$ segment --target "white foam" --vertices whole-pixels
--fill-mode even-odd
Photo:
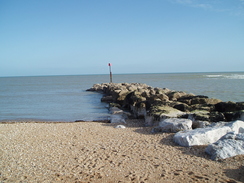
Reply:
[[[206,77],[211,78],[219,78],[234,79],[244,79],[244,75],[242,74],[233,74],[231,75],[205,75]]]
[[[232,79],[244,79],[244,75],[237,74],[233,74],[229,76],[225,76],[225,78]]]
[[[214,78],[223,77],[223,75],[206,75],[207,77]]]

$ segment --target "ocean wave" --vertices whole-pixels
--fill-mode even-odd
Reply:
[[[244,79],[244,75],[242,74],[238,74],[224,75],[218,75],[212,74],[214,75],[205,75],[206,77],[210,78],[214,78],[229,79]]]
[[[216,78],[223,77],[223,75],[206,75],[206,77],[212,78]]]
[[[232,74],[234,75],[225,76],[225,78],[232,79],[244,79],[244,75],[236,74]]]

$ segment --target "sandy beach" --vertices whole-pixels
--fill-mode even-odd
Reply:
[[[114,128],[117,124],[113,124],[94,122],[54,123],[33,122],[3,123],[0,124],[0,182],[81,182],[153,182],[244,182],[244,156],[238,156],[220,161],[212,161],[204,152],[205,147],[181,147],[176,145],[172,140],[173,134],[169,133],[165,133],[151,134],[151,127],[142,127],[138,120],[130,120],[124,125],[128,127],[124,129],[118,129]]]

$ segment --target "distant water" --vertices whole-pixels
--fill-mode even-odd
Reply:
[[[18,77],[0,77],[0,120],[33,120],[64,121],[87,120],[96,120],[107,119],[108,115],[107,113],[106,104],[100,102],[101,94],[92,92],[84,91],[89,88],[90,88],[94,85],[92,84],[109,82],[109,75],[80,75],[78,76],[52,76]],[[205,95],[213,98],[217,98],[226,101],[231,101],[240,102],[244,101],[244,72],[236,72],[232,73],[184,73],[150,74],[129,74],[113,75],[113,82],[118,83],[126,82],[129,83],[144,83],[153,87],[168,88],[172,90],[183,91],[200,95]]]

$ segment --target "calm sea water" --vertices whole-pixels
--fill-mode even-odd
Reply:
[[[84,91],[89,88],[90,88],[96,83],[102,83],[109,82],[109,75],[80,75],[78,76],[52,76],[18,77],[0,77],[0,120],[34,120],[63,121],[88,120],[96,120],[107,119],[108,115],[107,113],[106,104],[100,102],[101,94],[92,92]],[[183,91],[200,95],[206,95],[212,98],[217,98],[226,101],[231,101],[240,102],[244,101],[244,72],[237,72],[233,73],[200,73],[144,74],[129,74],[113,75],[113,82],[118,83],[124,82],[131,83],[144,83],[154,87],[167,88],[174,90]]]

